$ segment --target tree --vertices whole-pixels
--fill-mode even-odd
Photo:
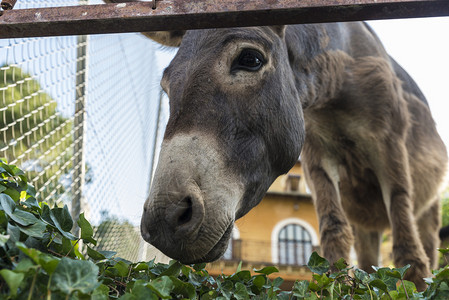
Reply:
[[[108,212],[103,210],[101,213],[101,221],[98,227],[94,227],[95,237],[98,241],[97,251],[108,251],[112,250],[117,253],[117,256],[134,261],[137,258],[141,239],[140,234],[135,228],[134,226],[127,221],[122,221],[114,216],[110,216]]]
[[[67,187],[63,180],[72,168],[71,158],[73,154],[73,132],[73,121],[69,118],[63,117],[57,108],[57,101],[44,91],[38,81],[18,67],[10,66],[2,66],[0,72],[0,157],[5,157],[9,162],[13,162],[26,170],[28,176],[39,191],[41,199],[48,201],[54,200],[66,191]]]

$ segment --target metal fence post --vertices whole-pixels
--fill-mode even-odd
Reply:
[[[77,37],[77,55],[76,78],[76,91],[75,104],[74,127],[74,144],[72,190],[72,206],[71,211],[73,220],[77,220],[82,210],[82,204],[84,200],[83,193],[83,189],[85,181],[85,155],[84,151],[85,135],[84,131],[85,127],[85,119],[86,111],[85,111],[87,96],[86,98],[87,86],[87,52],[88,36],[82,35]],[[76,237],[79,233],[79,226],[75,223],[73,230]]]
[[[150,166],[150,174],[148,192],[148,196],[151,190],[151,189],[155,164],[156,157],[157,145],[159,134],[160,124],[160,119],[162,111],[162,101],[164,96],[164,92],[161,88],[159,95],[159,97],[157,117],[155,125],[156,125],[155,132],[154,134],[152,158]]]

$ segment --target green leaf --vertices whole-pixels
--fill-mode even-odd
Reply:
[[[363,270],[359,269],[355,269],[354,274],[355,278],[359,279],[363,284],[367,285],[371,279],[368,273]]]
[[[328,261],[324,258],[318,255],[317,252],[313,252],[310,258],[307,267],[313,272],[321,275],[329,271],[330,265]]]
[[[263,275],[258,275],[253,277],[253,285],[257,287],[260,291],[262,289],[263,285],[267,284],[266,283],[266,277]]]
[[[231,279],[237,281],[247,282],[251,279],[251,275],[250,271],[246,270],[245,270],[238,272],[231,276]]]
[[[117,253],[118,252],[113,251],[101,250],[103,251],[98,251],[98,252],[106,257],[106,259],[110,259],[114,257]]]
[[[34,197],[36,197],[36,191],[34,186],[28,183],[27,186],[26,193],[31,196]]]
[[[182,268],[182,264],[180,262],[173,260],[171,262],[170,260],[169,268],[162,272],[161,275],[164,276],[164,275],[169,276],[179,276],[180,272]]]
[[[129,273],[129,268],[130,266],[124,262],[122,261],[120,261],[116,263],[113,268],[117,270],[117,274],[121,277],[127,277]]]
[[[174,287],[174,285],[170,278],[167,276],[162,276],[155,279],[148,284],[149,287],[160,297],[164,299],[168,299],[171,298],[170,294]]]
[[[42,238],[43,235],[46,230],[46,224],[40,220],[38,219],[36,219],[36,223],[30,226],[18,226],[20,230],[21,231],[27,235],[33,237],[38,238]]]
[[[13,165],[9,165],[3,162],[0,162],[0,167],[2,168],[1,171],[3,173],[8,173],[8,176],[12,177],[13,175],[14,177],[14,172],[12,167],[14,167]]]
[[[103,284],[100,284],[93,292],[91,295],[90,299],[93,300],[108,300],[109,298],[109,287]]]
[[[50,287],[52,291],[60,291],[68,295],[69,295],[76,291],[86,294],[96,289],[100,284],[97,277],[99,270],[98,266],[89,261],[75,260],[63,257],[57,266],[53,274]]]
[[[135,296],[136,297],[131,299],[135,299],[137,300],[141,299],[150,300],[155,300],[159,299],[157,295],[149,288],[145,286],[142,284],[135,284],[131,291],[133,296]]]
[[[236,272],[237,273],[241,271],[242,265],[242,261],[240,261],[237,267]]]
[[[20,225],[25,226],[29,226],[34,224],[39,220],[31,213],[27,212],[20,209],[16,209],[10,216],[10,218]]]
[[[97,245],[97,241],[94,239],[93,238],[93,229],[91,225],[85,218],[84,213],[81,213],[77,222],[78,226],[79,225],[81,232],[81,240],[82,238],[85,242],[89,242],[95,245]]]
[[[378,279],[374,279],[369,282],[370,286],[375,287],[385,292],[386,293],[388,293],[388,289],[387,286],[382,280]]]
[[[103,260],[107,258],[104,255],[97,251],[93,249],[88,246],[87,247],[86,249],[87,253],[91,259],[98,261],[99,260]]]
[[[73,225],[73,221],[66,205],[64,208],[62,208],[56,207],[50,210],[50,217],[53,222],[55,226],[60,232],[62,235],[71,240],[75,240],[77,238],[71,234],[70,231],[72,229]]]
[[[195,271],[199,271],[202,270],[206,267],[206,263],[202,263],[198,264],[194,264],[193,267]]]
[[[279,272],[279,271],[276,267],[272,266],[268,266],[258,270],[256,269],[254,269],[254,272],[263,274],[268,275],[272,274],[273,273]]]
[[[294,283],[293,290],[293,295],[300,298],[305,298],[308,292],[309,287],[309,283],[307,280],[303,280],[301,281],[297,281]]]
[[[7,235],[0,234],[0,247],[4,247],[6,243],[9,239],[9,237],[11,236]]]
[[[8,187],[5,191],[4,189],[3,194],[5,194],[11,197],[13,201],[18,202],[20,198],[20,192],[16,189],[18,188],[17,185],[9,184],[11,186],[15,186],[13,187]]]
[[[34,261],[37,265],[41,265],[43,269],[48,273],[46,274],[52,275],[60,261],[60,259],[54,256],[43,253],[40,251],[36,249],[32,248],[28,248],[22,243],[19,242],[15,244],[20,250]]]
[[[17,242],[20,241],[20,231],[19,227],[14,225],[10,223],[8,223],[7,226],[7,233],[10,237],[9,241],[13,242]]]
[[[25,275],[22,273],[17,273],[13,271],[6,269],[2,269],[1,271],[0,269],[0,274],[4,279],[8,285],[10,292],[12,296],[16,296],[17,295],[17,291],[24,278]]]
[[[403,279],[405,274],[406,273],[408,269],[410,269],[411,266],[412,265],[408,264],[401,268],[393,268],[392,271],[388,271],[385,273],[389,276],[399,279]]]
[[[417,291],[416,287],[414,283],[403,279],[402,284],[399,285],[398,290],[400,293],[401,294],[408,295],[408,296],[412,295]],[[406,293],[405,294],[404,287],[405,286]]]
[[[16,208],[16,204],[12,198],[9,195],[5,194],[0,194],[0,204],[2,208],[9,217],[12,214]]]
[[[272,287],[279,288],[280,286],[284,281],[285,280],[280,277],[278,277],[274,279],[272,285],[274,286]]]
[[[35,210],[40,212],[41,210],[41,209],[37,200],[33,197],[28,197],[24,203],[23,204]]]
[[[237,282],[235,285],[234,297],[238,300],[243,300],[250,299],[248,292],[245,285],[240,282]]]
[[[338,270],[342,270],[348,267],[348,265],[344,259],[345,258],[341,258],[335,262],[334,265]]]
[[[169,277],[172,281],[174,286],[173,291],[174,293],[179,295],[183,295],[183,297],[190,299],[197,299],[195,287],[190,283],[188,283],[184,282],[177,278],[173,276]]]

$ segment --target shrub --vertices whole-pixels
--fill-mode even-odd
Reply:
[[[314,252],[310,258],[308,266],[314,274],[311,281],[297,281],[290,292],[279,289],[284,279],[278,277],[272,280],[268,276],[278,271],[274,266],[266,267],[259,270],[241,270],[240,266],[232,276],[222,275],[216,278],[209,275],[204,264],[186,266],[174,260],[167,264],[155,263],[154,261],[133,263],[117,257],[113,251],[96,251],[93,247],[97,243],[93,236],[93,229],[82,213],[77,221],[81,231],[80,237],[75,237],[70,231],[74,224],[67,207],[50,207],[47,203],[36,201],[34,188],[29,184],[23,172],[15,166],[0,162],[0,298],[11,299],[445,299],[449,298],[449,267],[445,267],[433,272],[434,278],[425,279],[429,286],[425,292],[417,292],[414,284],[403,279],[409,265],[402,268],[377,268],[375,273],[371,274],[348,266],[342,259],[333,265],[337,272],[331,273],[329,262]],[[81,252],[79,245],[82,240],[84,246]]]

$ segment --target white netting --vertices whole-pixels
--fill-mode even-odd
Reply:
[[[61,37],[6,39],[0,41],[0,156],[24,169],[37,189],[39,199],[49,202],[59,200],[71,207],[74,201],[80,204],[80,209],[97,229],[100,248],[117,251],[120,256],[133,260],[144,258],[146,253],[138,229],[143,204],[148,193],[154,145],[159,144],[165,122],[163,116],[156,125],[159,108],[160,90],[154,43],[137,34],[94,35],[83,39],[75,36]],[[57,0],[35,1],[19,0],[14,9],[40,7],[78,5],[80,1]],[[166,110],[166,103],[162,101],[162,115]],[[160,133],[155,143],[157,129]]]

